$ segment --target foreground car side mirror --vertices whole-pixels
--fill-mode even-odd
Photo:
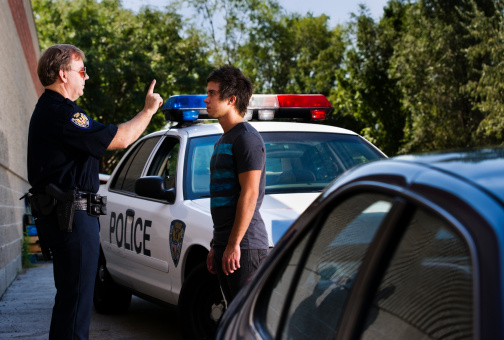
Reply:
[[[160,176],[146,176],[138,179],[135,183],[135,193],[138,195],[151,198],[165,200],[171,204],[175,201],[175,189],[173,188],[167,189],[164,178]]]

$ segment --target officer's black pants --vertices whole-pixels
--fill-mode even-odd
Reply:
[[[55,216],[44,217],[36,221],[39,233],[48,245],[52,252],[55,285],[57,290],[51,323],[49,339],[65,340],[70,339],[75,340],[88,339],[95,279],[97,271],[99,252],[99,230],[97,217],[91,217],[84,211],[76,211],[73,224],[73,231],[69,233],[59,231]]]

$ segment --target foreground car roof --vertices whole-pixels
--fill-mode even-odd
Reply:
[[[403,156],[394,158],[394,160],[423,164],[442,171],[447,172],[465,179],[471,182],[492,194],[504,203],[504,181],[502,181],[502,176],[504,172],[504,149],[474,149],[461,152],[439,153],[435,153],[420,155]]]

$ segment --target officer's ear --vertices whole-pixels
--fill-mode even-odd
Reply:
[[[66,71],[60,69],[59,72],[59,77],[62,82],[65,83],[67,82],[67,78]]]

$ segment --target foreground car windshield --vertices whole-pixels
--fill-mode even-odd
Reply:
[[[266,165],[266,194],[313,192],[321,191],[334,179],[342,173],[355,165],[382,157],[368,142],[358,136],[332,133],[303,132],[265,132],[261,134],[264,140],[267,154]],[[215,135],[196,138],[192,138],[189,143],[188,157],[186,162],[184,191],[186,199],[194,199],[209,197],[210,169],[210,161],[215,143],[220,136]]]

